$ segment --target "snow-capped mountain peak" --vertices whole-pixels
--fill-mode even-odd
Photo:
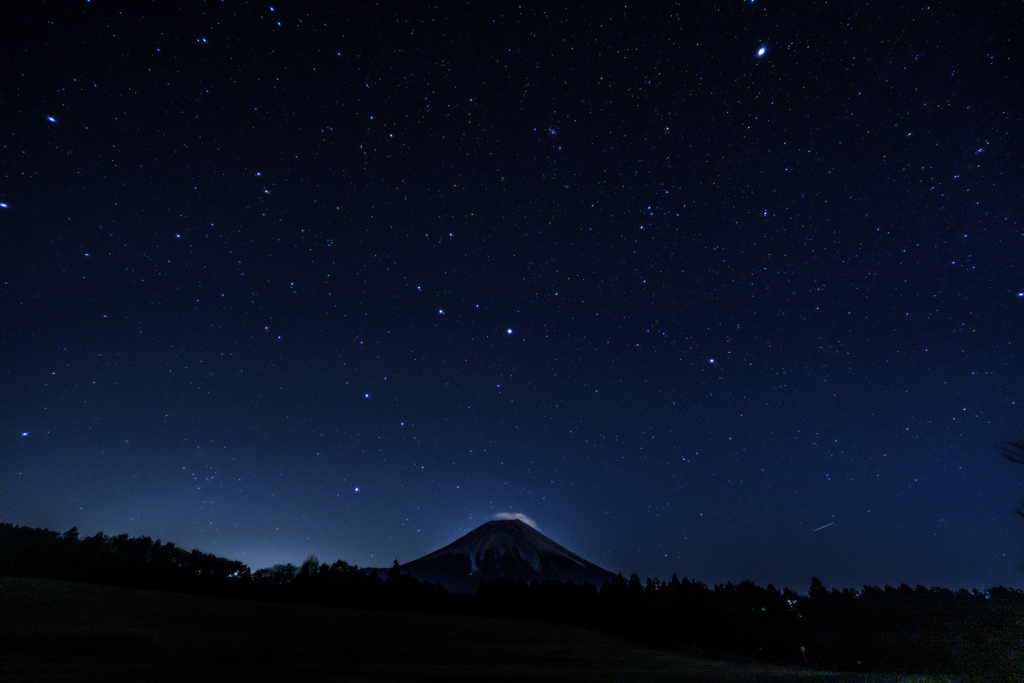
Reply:
[[[611,573],[568,550],[519,519],[489,521],[449,545],[400,567],[402,572],[427,581],[437,581],[456,592],[471,592],[483,579],[506,578],[532,580],[565,580],[584,581],[599,584],[612,577]]]

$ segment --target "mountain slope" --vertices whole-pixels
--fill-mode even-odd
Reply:
[[[584,581],[599,585],[615,575],[571,552],[520,520],[499,520],[486,523],[450,544],[430,554],[400,566],[400,571],[425,581],[438,582],[455,592],[473,592],[482,580],[500,578],[532,580]]]

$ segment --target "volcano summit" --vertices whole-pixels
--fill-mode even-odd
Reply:
[[[481,581],[499,578],[517,579],[521,578],[528,582],[548,580],[586,582],[598,585],[614,577],[612,573],[571,552],[519,519],[489,521],[449,545],[399,567],[400,571],[423,581],[440,583],[451,591],[465,593],[473,592]]]

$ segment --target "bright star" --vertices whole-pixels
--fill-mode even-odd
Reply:
[[[513,333],[513,329],[511,328],[507,328],[506,333],[510,335]]]

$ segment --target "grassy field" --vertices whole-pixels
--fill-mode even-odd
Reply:
[[[77,681],[323,681],[768,681],[921,681],[938,679],[842,675],[758,665],[718,662],[657,651],[586,629],[524,620],[362,611],[303,605],[265,603],[21,578],[0,577],[0,680],[6,682],[52,680]]]

